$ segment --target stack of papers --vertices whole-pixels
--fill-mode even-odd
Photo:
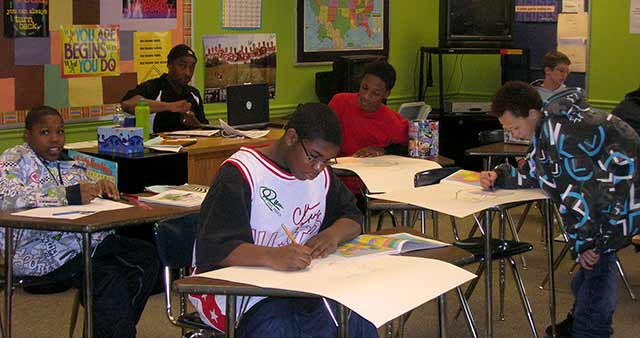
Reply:
[[[164,134],[170,136],[188,136],[205,137],[209,137],[217,135],[219,132],[219,130],[181,130],[179,131],[168,132]]]
[[[253,139],[259,138],[265,136],[269,133],[269,130],[252,130],[242,131],[234,128],[227,124],[223,120],[219,119],[220,126],[225,134],[230,136],[247,137]]]
[[[145,142],[144,145],[147,148],[152,149],[157,151],[176,152],[181,151],[183,147],[196,143],[198,139],[192,138],[170,139],[166,139],[162,137],[158,136]]]
[[[153,196],[146,197],[139,197],[139,201],[162,204],[181,207],[197,207],[201,205],[206,195],[206,193],[173,189],[172,190],[168,190]]]
[[[379,235],[363,234],[348,242],[344,243],[338,247],[336,254],[345,257],[361,256],[363,255],[383,253],[386,254],[398,254],[406,252],[449,246],[450,244],[434,240],[416,236],[406,233],[397,233],[388,235]]]

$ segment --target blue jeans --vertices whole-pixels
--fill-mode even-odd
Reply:
[[[579,269],[572,281],[571,286],[575,298],[575,302],[572,311],[574,319],[572,330],[572,336],[582,338],[609,338],[613,332],[612,325],[612,319],[616,304],[616,298],[617,284],[615,271],[616,269],[616,253],[602,254],[599,260],[592,270]]]
[[[337,329],[322,300],[318,298],[278,298],[272,297],[261,301],[253,307],[241,318],[236,337],[243,338],[275,338],[279,337],[286,338],[294,337],[299,338],[335,338],[337,334]],[[377,330],[373,324],[352,312],[349,318],[349,338],[378,338]],[[333,314],[337,316],[336,306],[332,306]]]

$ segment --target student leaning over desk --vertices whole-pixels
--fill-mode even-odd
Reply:
[[[341,140],[340,126],[335,114],[323,103],[302,104],[294,113],[286,128],[285,135],[274,144],[264,147],[242,148],[223,163],[201,208],[200,223],[195,243],[195,271],[199,273],[226,266],[263,266],[285,271],[295,271],[307,268],[313,259],[320,259],[336,251],[338,244],[356,237],[360,232],[361,215],[356,208],[353,195],[346,189],[327,165],[327,161],[336,156]],[[337,329],[321,299],[314,298],[240,297],[238,301],[240,321],[236,336],[244,338],[255,337],[336,337]],[[190,299],[204,322],[220,330],[225,331],[225,296],[191,295]],[[353,312],[349,320],[349,337],[378,337],[376,327]],[[284,226],[293,234],[294,242],[288,239]]]
[[[572,310],[567,319],[558,325],[558,337],[603,338],[612,336],[612,318],[616,303],[615,252],[629,244],[633,235],[639,233],[640,207],[636,190],[640,185],[640,177],[637,171],[640,142],[638,135],[627,123],[612,115],[592,111],[585,101],[583,91],[578,88],[570,88],[551,97],[542,106],[542,100],[534,88],[522,82],[507,82],[494,97],[490,115],[496,116],[506,130],[510,130],[515,137],[531,139],[532,143],[525,161],[517,170],[507,164],[500,165],[493,171],[483,172],[480,177],[483,188],[497,187],[514,188],[538,187],[544,190],[559,208],[565,230],[568,234],[572,253],[580,264],[580,270],[575,274],[571,285],[575,300]]]
[[[87,176],[84,164],[72,160],[62,153],[65,140],[63,119],[55,109],[44,106],[32,109],[25,118],[24,143],[6,150],[0,157],[0,209],[5,212],[25,208],[59,206],[71,204],[86,204],[99,195],[118,200],[119,194],[113,183],[105,180],[91,182]],[[136,336],[136,326],[160,270],[154,247],[143,241],[122,237],[109,232],[100,232],[91,236],[95,247],[92,255],[94,283],[94,337],[118,337],[127,338]],[[61,282],[81,289],[84,275],[81,251],[82,236],[77,233],[17,229],[13,231],[14,241],[14,275],[19,276],[44,276],[51,280]],[[0,243],[4,242],[4,227],[0,231]]]

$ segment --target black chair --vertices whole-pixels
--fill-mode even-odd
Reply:
[[[171,298],[172,298],[171,286],[173,279],[173,271],[178,270],[178,278],[183,278],[188,268],[192,266],[193,248],[199,217],[197,214],[162,220],[154,225],[154,235],[159,257],[163,270],[163,274],[166,316],[173,325],[182,328],[182,337],[223,337],[223,334],[202,322],[197,312],[186,313],[186,297],[181,293],[178,313],[174,317],[174,311]]]
[[[500,227],[501,239],[491,238],[491,259],[500,261],[500,274],[499,278],[500,288],[500,319],[504,321],[504,289],[505,291],[504,264],[505,259],[509,262],[514,279],[516,283],[524,310],[534,338],[538,337],[534,320],[532,308],[529,301],[524,284],[521,277],[514,257],[533,250],[533,246],[529,243],[516,240],[505,240],[504,237],[505,218],[509,218],[507,207],[503,207],[497,206],[493,211],[501,214]],[[469,299],[486,267],[484,230],[478,218],[474,216],[475,222],[477,227],[481,232],[483,236],[477,237],[471,237],[463,240],[459,240],[455,223],[455,219],[452,218],[454,233],[456,240],[454,245],[470,252],[474,255],[474,263],[480,263],[476,272],[475,272],[478,277],[471,282],[465,292],[465,299]],[[461,308],[456,316],[456,318],[462,310]]]

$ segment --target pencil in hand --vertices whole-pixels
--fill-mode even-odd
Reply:
[[[284,224],[281,224],[281,226],[285,232],[287,236],[293,244],[298,244],[294,237]]]

